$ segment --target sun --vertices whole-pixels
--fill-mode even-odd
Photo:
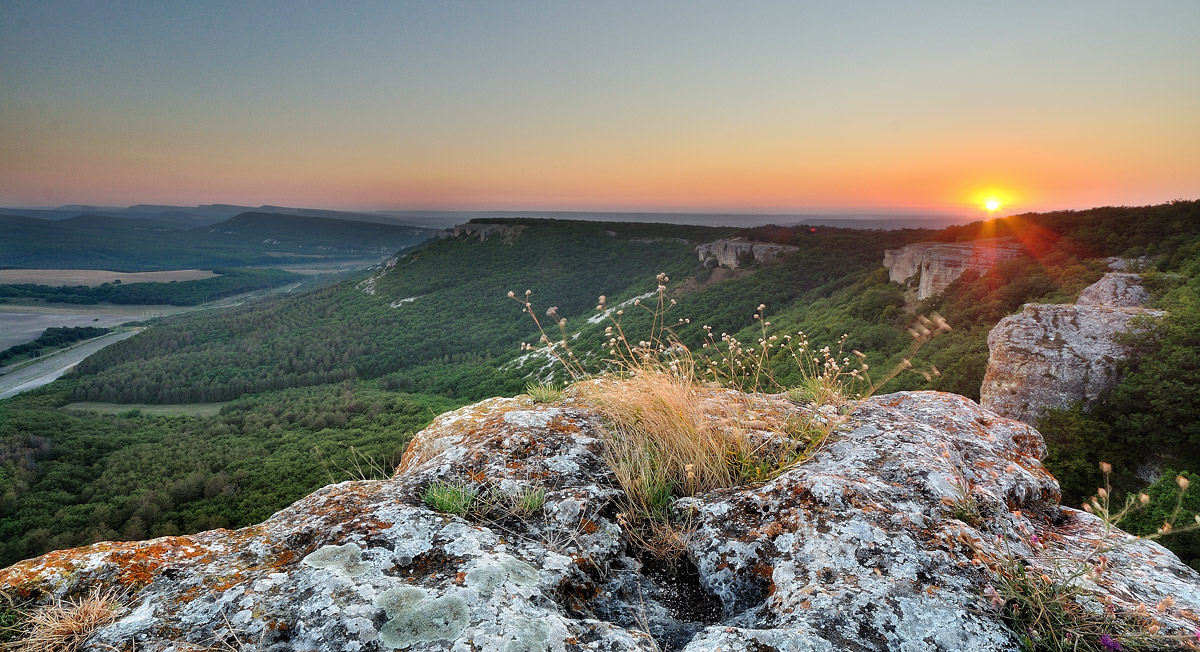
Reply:
[[[988,198],[984,203],[985,208],[990,212],[994,212],[1000,208],[1002,204],[1000,200],[996,198]]]

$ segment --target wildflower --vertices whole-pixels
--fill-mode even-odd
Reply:
[[[1102,473],[1106,474],[1110,474],[1112,471],[1112,465],[1107,462],[1100,462],[1099,467]]]
[[[1149,495],[1143,492],[1144,493],[1139,493],[1138,498],[1141,505],[1147,505],[1150,499]]]
[[[507,296],[510,298],[515,298],[515,294],[512,290],[508,291]]]
[[[1102,488],[1098,488],[1097,491],[1098,496],[1103,499],[1107,499],[1108,497],[1108,493],[1106,489]]]
[[[1181,491],[1187,491],[1189,486],[1189,479],[1182,475],[1176,475],[1176,484],[1180,487]]]
[[[1100,644],[1103,645],[1106,649],[1113,650],[1123,650],[1122,646],[1117,641],[1107,634],[1102,634],[1099,639]]]

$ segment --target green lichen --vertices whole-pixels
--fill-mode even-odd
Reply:
[[[480,565],[468,572],[464,579],[465,585],[483,595],[489,595],[497,588],[508,582],[521,586],[535,586],[539,579],[538,571],[528,564],[509,556],[502,556],[493,562]]]
[[[376,597],[375,605],[383,609],[388,619],[380,631],[380,642],[395,649],[403,649],[417,643],[455,640],[470,623],[470,609],[462,596],[451,594],[428,600],[425,591],[416,587],[405,586],[387,590]]]
[[[549,647],[548,643],[550,636],[550,626],[544,619],[515,618],[511,624],[511,629],[516,638],[505,645],[503,652],[543,652]]]
[[[328,545],[317,550],[304,558],[303,563],[311,567],[338,570],[344,573],[351,578],[360,577],[370,569],[370,564],[362,561],[362,550],[355,544],[349,543],[340,546]]]

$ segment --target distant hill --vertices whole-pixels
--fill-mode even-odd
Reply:
[[[424,241],[436,234],[432,229],[305,216],[262,213],[242,213],[215,225],[187,228],[177,223],[152,218],[88,214],[57,220],[0,214],[0,267],[104,269],[139,271],[167,269],[276,265],[290,263],[381,258]]]
[[[246,212],[214,225],[199,227],[190,231],[189,235],[215,242],[230,239],[237,242],[255,241],[268,248],[276,246],[284,247],[291,251],[309,250],[313,253],[332,252],[375,254],[386,255],[429,238],[435,233],[429,229],[312,216],[257,212]]]

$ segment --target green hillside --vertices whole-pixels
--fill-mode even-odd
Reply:
[[[220,311],[164,318],[141,334],[100,351],[62,381],[0,404],[0,565],[44,550],[117,536],[133,537],[248,524],[324,483],[352,476],[341,468],[360,455],[391,465],[409,436],[441,410],[485,397],[520,393],[529,379],[550,373],[543,359],[522,357],[519,344],[537,339],[531,321],[505,293],[529,290],[538,316],[553,305],[566,319],[573,349],[596,369],[603,369],[604,322],[588,323],[600,294],[613,306],[655,290],[658,272],[670,275],[671,319],[690,320],[678,329],[683,341],[699,352],[705,324],[751,343],[759,336],[753,314],[761,303],[776,334],[804,331],[818,348],[848,334],[847,347],[864,351],[879,375],[893,368],[909,350],[913,313],[937,311],[954,327],[911,358],[918,371],[937,366],[941,376],[902,372],[880,390],[939,388],[977,398],[987,356],[986,335],[996,321],[1031,301],[1068,302],[1103,273],[1105,256],[1148,256],[1147,264],[1159,270],[1156,299],[1172,310],[1111,400],[1092,414],[1075,411],[1042,424],[1052,450],[1048,462],[1070,496],[1091,490],[1098,460],[1135,464],[1141,442],[1152,441],[1177,468],[1195,469],[1199,361],[1200,202],[1177,202],[1161,206],[1019,216],[937,232],[762,227],[740,235],[795,246],[797,251],[776,264],[755,265],[735,271],[706,269],[696,257],[695,245],[736,234],[733,229],[524,219],[482,220],[497,233],[444,238],[409,254],[369,278]],[[1028,253],[982,274],[967,273],[940,296],[919,304],[881,268],[884,250],[923,240],[951,241],[1010,234],[1025,243]],[[62,411],[72,401],[153,404],[235,402],[215,416],[104,415]],[[628,304],[624,322],[631,333],[643,332],[646,313]],[[784,384],[798,378],[782,357],[772,362]]]

